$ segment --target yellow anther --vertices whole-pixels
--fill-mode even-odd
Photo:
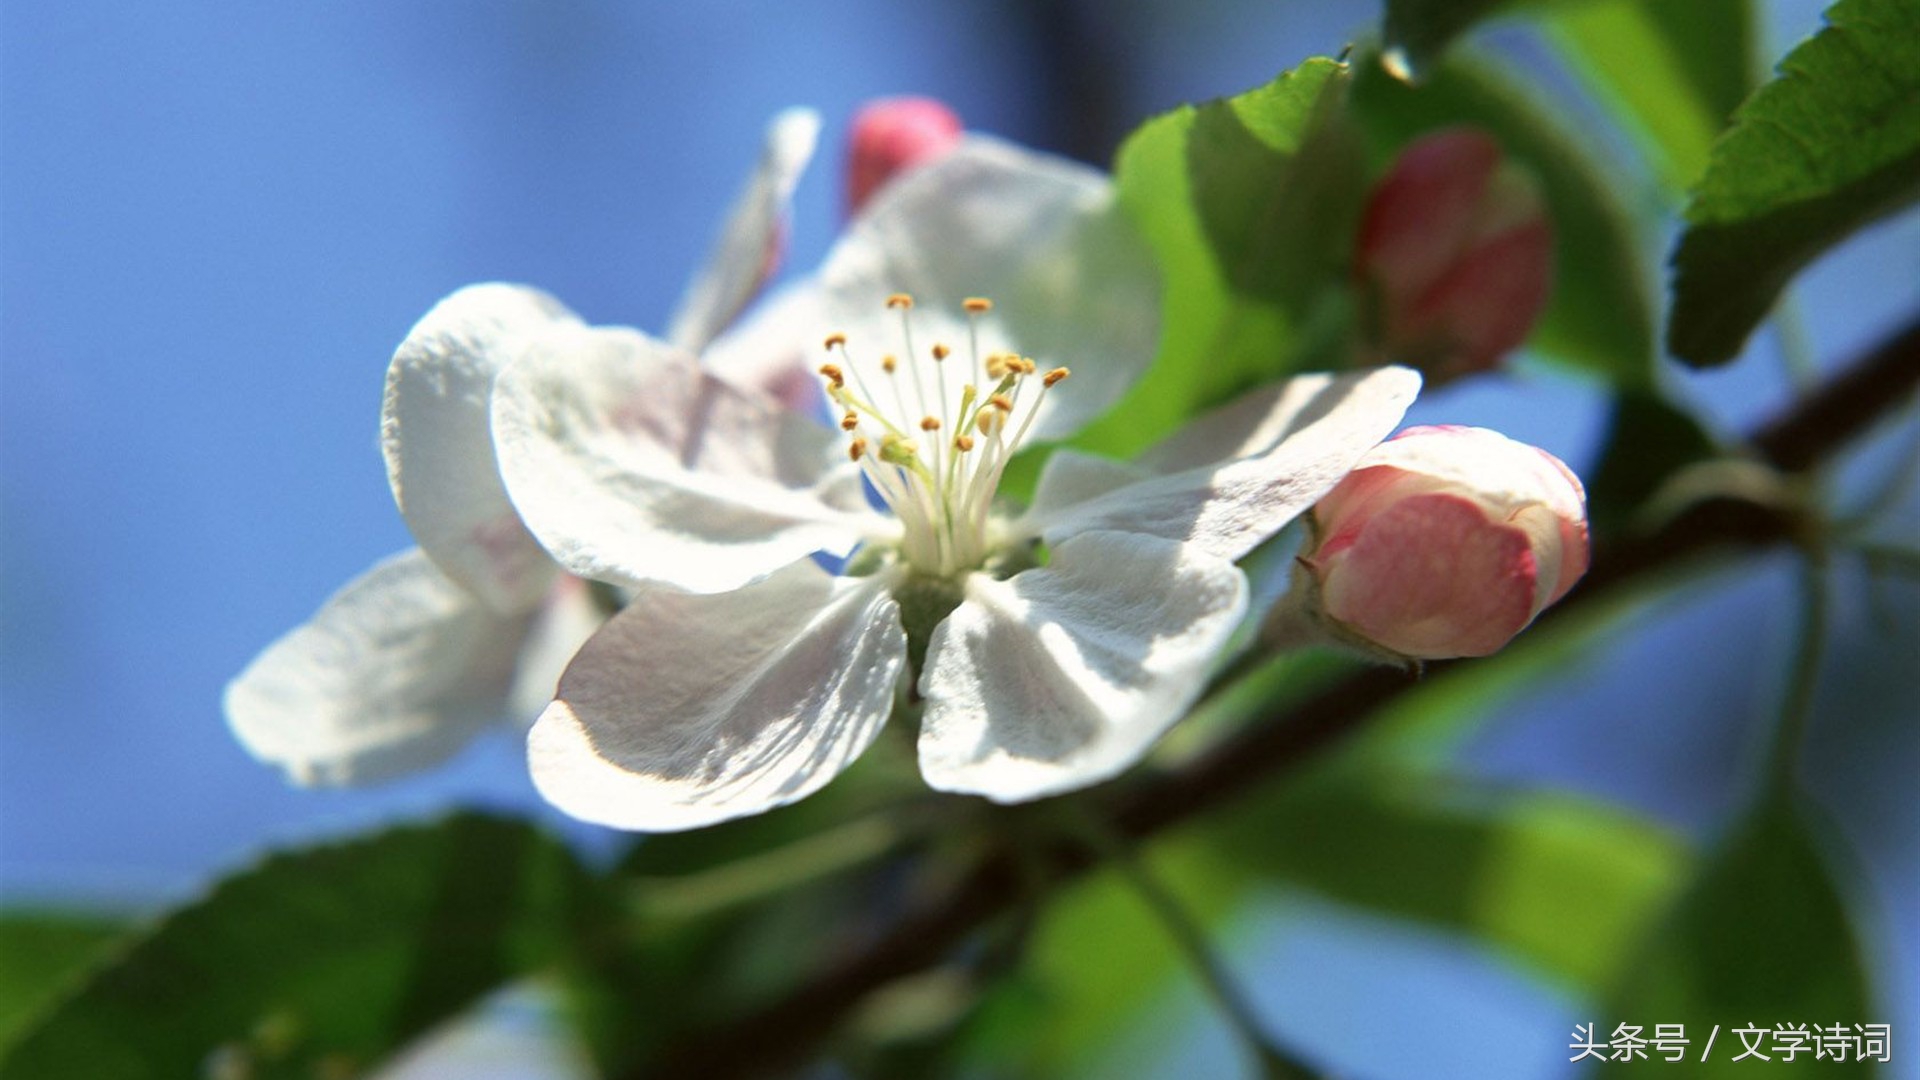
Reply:
[[[956,437],[953,444],[957,451],[964,453],[971,451],[975,444],[974,440],[971,436],[962,434]]]
[[[840,422],[842,429],[846,431],[851,431],[859,426],[859,418],[855,412],[850,411],[845,413]]]
[[[941,421],[936,417],[930,415],[923,418],[920,422],[920,429],[926,432],[931,432],[939,430],[941,426]]]
[[[883,461],[891,464],[903,466],[918,462],[918,450],[916,442],[899,435],[891,434],[883,438],[878,457]]]
[[[1048,371],[1043,378],[1043,386],[1051,387],[1069,377],[1071,370],[1063,366]]]
[[[891,308],[910,309],[914,303],[912,296],[906,293],[893,293],[886,298],[886,307]]]
[[[997,393],[989,397],[988,404],[992,407],[1004,413],[1010,413],[1014,407],[1012,399],[1004,394]]]
[[[990,435],[1004,426],[1004,413],[983,409],[979,413],[975,422],[975,426],[982,435]]]
[[[1027,357],[1016,358],[1018,366],[1014,368],[1021,373],[1030,375],[1036,372],[1037,364],[1031,358]]]
[[[993,306],[990,299],[978,297],[970,297],[963,300],[963,309],[969,314],[981,314],[991,311]]]
[[[985,369],[988,376],[994,379],[998,379],[1004,376],[1008,370],[1008,355],[1003,353],[990,353],[985,359]]]
[[[843,387],[845,382],[843,370],[838,366],[830,363],[821,365],[817,372],[829,381],[834,387]]]
[[[882,356],[881,365],[884,372],[891,374],[895,372],[897,367],[897,358],[891,354],[887,354]]]
[[[867,439],[856,437],[851,442],[849,446],[849,458],[856,462],[866,454],[868,446]]]
[[[835,332],[830,334],[825,338],[824,345],[824,349],[831,350],[837,347],[844,347],[848,341],[845,333]]]
[[[944,344],[937,343],[932,346],[931,352],[932,358],[936,361],[942,361],[950,355],[950,349]]]

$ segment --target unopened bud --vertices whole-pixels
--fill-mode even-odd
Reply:
[[[1505,158],[1497,141],[1480,130],[1462,127],[1436,131],[1409,144],[1369,195],[1356,244],[1355,273],[1366,307],[1373,359],[1417,366],[1434,382],[1490,368],[1526,339],[1548,300],[1552,274],[1552,231],[1537,181],[1524,167]]]
[[[1586,571],[1589,553],[1584,490],[1578,479],[1555,456],[1480,427],[1414,427],[1373,449],[1311,512],[1313,535],[1295,589],[1304,595],[1276,611],[1276,618],[1317,618],[1334,637],[1411,660],[1489,655],[1502,647],[1543,609],[1561,598]]]
[[[947,106],[933,99],[917,97],[879,99],[860,108],[853,121],[848,142],[846,203],[848,215],[857,214],[872,196],[889,181],[906,170],[939,157],[959,143],[964,129],[958,117]]]

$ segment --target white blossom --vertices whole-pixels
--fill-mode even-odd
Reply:
[[[874,200],[837,246],[820,275],[824,382],[842,421],[837,431],[701,368],[685,350],[628,329],[573,327],[520,356],[498,380],[491,419],[508,492],[533,535],[569,571],[628,589],[631,601],[581,649],[528,738],[534,780],[551,802],[583,819],[644,831],[690,828],[788,803],[818,789],[861,753],[903,701],[919,712],[921,769],[932,786],[1015,802],[1094,783],[1135,763],[1192,701],[1246,605],[1247,582],[1233,561],[1307,508],[1394,426],[1419,383],[1407,369],[1295,379],[1238,401],[1127,464],[1060,450],[1046,464],[1032,506],[1017,512],[995,498],[1004,467],[1023,442],[1063,438],[1116,403],[1157,349],[1158,282],[1147,250],[1125,222],[1103,174],[973,136],[946,157],[911,173]],[[822,552],[851,558],[838,576],[813,558]]]
[[[561,569],[526,530],[502,483],[489,419],[498,374],[524,354],[588,329],[556,299],[526,286],[492,283],[464,287],[435,306],[410,332],[389,365],[381,419],[381,443],[393,496],[419,546],[384,560],[337,592],[311,619],[270,646],[226,688],[225,707],[231,728],[249,751],[306,784],[365,782],[435,763],[479,732],[508,723],[521,728],[550,699],[562,668],[605,616],[585,582]],[[762,343],[792,337],[777,327],[808,317],[814,306],[807,289],[788,290],[744,322],[736,320],[779,259],[790,196],[818,138],[818,118],[806,110],[791,110],[770,124],[763,155],[671,323],[673,341],[744,384],[776,391],[794,385],[795,355],[782,356]]]

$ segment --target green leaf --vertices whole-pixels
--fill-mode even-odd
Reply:
[[[1920,198],[1920,0],[1843,0],[1827,11],[1828,26],[1788,55],[1777,78],[1760,89],[1737,113],[1733,125],[1714,145],[1708,168],[1686,212],[1687,225],[1674,256],[1674,302],[1667,330],[1668,350],[1692,366],[1714,366],[1733,359],[1794,274],[1822,253],[1860,229]]]
[[[66,912],[22,910],[0,913],[0,1050],[4,1048],[37,1012],[52,1002],[68,983],[105,955],[110,946],[127,934],[127,924],[121,920]]]
[[[1528,102],[1526,95],[1482,68],[1463,60],[1451,60],[1435,68],[1417,87],[1394,78],[1375,60],[1360,62],[1352,93],[1352,104],[1381,166],[1408,141],[1432,129],[1461,124],[1473,125],[1493,133],[1511,156],[1530,167],[1541,181],[1554,225],[1555,283],[1550,301],[1530,344],[1534,350],[1623,387],[1650,387],[1654,368],[1652,315],[1640,246],[1631,221],[1611,193],[1616,183],[1598,170],[1553,121]]]
[[[1387,0],[1384,37],[1390,64],[1409,76],[1423,77],[1452,42],[1483,20],[1509,14],[1536,16],[1589,85],[1624,114],[1650,150],[1662,179],[1677,190],[1691,185],[1703,172],[1712,141],[1753,86],[1756,29],[1751,0]]]
[[[1620,810],[1570,796],[1504,792],[1406,770],[1347,770],[1263,792],[1147,848],[1151,867],[1199,922],[1221,929],[1260,887],[1305,890],[1345,904],[1468,936],[1564,986],[1596,994],[1611,985],[1684,883],[1690,856],[1670,832]],[[1034,929],[1021,978],[996,993],[970,1049],[976,1063],[1006,1075],[1057,1076],[1096,1061],[1117,1027],[1150,1028],[1157,1022],[1150,1010],[1174,980],[1193,978],[1157,916],[1119,875],[1100,872],[1051,899]]]
[[[1075,440],[1077,446],[1127,457],[1204,408],[1222,402],[1252,385],[1287,375],[1338,349],[1351,322],[1345,275],[1363,193],[1360,148],[1343,119],[1349,69],[1333,60],[1314,59],[1254,91],[1156,116],[1133,133],[1118,152],[1115,170],[1120,199],[1156,253],[1164,283],[1162,339],[1155,364],[1110,416]]]
[[[1206,831],[1223,858],[1267,881],[1302,888],[1342,902],[1468,935],[1564,985],[1592,992],[1618,981],[1623,960],[1654,925],[1683,882],[1688,853],[1672,833],[1638,816],[1589,800],[1553,793],[1500,791],[1450,777],[1392,769],[1338,772],[1268,792],[1238,805]]]
[[[1808,821],[1807,806],[1776,793],[1734,835],[1679,906],[1664,931],[1651,941],[1606,1015],[1613,1022],[1641,1024],[1650,1035],[1655,1023],[1682,1023],[1691,1042],[1687,1075],[1745,1077],[1758,1066],[1772,1076],[1858,1075],[1871,1072],[1871,1066],[1815,1060],[1812,1054],[1733,1062],[1743,1048],[1733,1029],[1786,1023],[1823,1025],[1886,1022],[1886,1017],[1873,1011],[1861,946]],[[1651,1055],[1649,1061],[1613,1066],[1616,1071],[1662,1074],[1673,1066]],[[1699,1062],[1714,1025],[1721,1026],[1707,1061]]]
[[[688,1031],[710,1027],[791,989],[796,979],[825,963],[853,931],[862,933],[885,920],[906,872],[903,850],[927,834],[962,833],[930,812],[965,805],[928,796],[905,739],[882,739],[828,788],[791,806],[697,830],[643,837],[617,866],[609,891],[629,932],[584,950],[567,969],[566,990],[575,1026],[603,1076],[645,1075],[658,1070],[658,1054]]]
[[[563,937],[586,876],[566,848],[519,821],[469,814],[271,858],[218,884],[208,896],[172,913],[31,1025],[0,1059],[0,1077],[33,1080],[59,1076],[92,1080],[202,1075],[212,1061],[232,1062],[253,1077],[302,1076],[364,1071],[509,980],[542,970],[564,953]]]
[[[1022,972],[997,990],[977,1022],[974,1052],[999,1075],[1041,1078],[1067,1075],[1090,1064],[1120,1026],[1151,1028],[1157,1020],[1145,1011],[1174,979],[1194,977],[1159,917],[1119,873],[1102,870],[1049,898],[1026,942]],[[1216,849],[1175,839],[1155,842],[1145,853],[1149,867],[1201,924],[1218,924],[1236,909],[1247,892],[1247,876],[1223,864]],[[1160,1019],[1169,1039],[1178,1032],[1171,1019]]]
[[[1521,6],[1529,0],[1386,0],[1383,38],[1392,64],[1407,76],[1423,75],[1450,43],[1477,23],[1507,9]]]
[[[1685,191],[1704,175],[1712,143],[1754,85],[1757,26],[1750,0],[1616,0],[1555,6],[1545,23],[1550,35],[1587,84],[1627,119],[1629,128],[1648,152],[1656,171],[1670,190]]]

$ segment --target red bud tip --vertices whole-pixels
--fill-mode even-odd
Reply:
[[[849,136],[846,198],[848,215],[856,214],[883,185],[904,171],[942,155],[958,143],[964,130],[957,114],[939,101],[921,97],[901,97],[875,100],[862,107],[855,116]]]

